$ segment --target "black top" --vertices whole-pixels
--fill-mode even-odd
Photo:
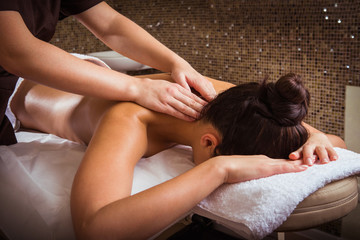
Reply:
[[[57,22],[71,15],[78,14],[88,9],[102,1],[103,0],[0,0],[0,11],[7,11],[7,10],[19,12],[30,32],[37,38],[46,42],[50,41],[54,34]],[[17,143],[14,133],[14,131],[5,114],[8,100],[14,90],[18,78],[19,77],[9,73],[0,66],[0,145]]]

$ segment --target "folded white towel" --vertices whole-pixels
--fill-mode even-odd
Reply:
[[[210,212],[213,218],[226,219],[234,222],[243,224],[245,228],[240,230],[243,232],[250,233],[250,237],[256,239],[260,239],[271,233],[282,224],[301,201],[321,187],[332,181],[344,178],[351,175],[360,173],[360,154],[344,149],[336,148],[339,158],[338,160],[324,165],[316,164],[305,171],[298,173],[292,173],[276,175],[266,178],[234,184],[228,184],[220,187],[209,196],[198,204],[198,212],[202,213],[206,211]]]

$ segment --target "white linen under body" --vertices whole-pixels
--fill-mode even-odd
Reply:
[[[71,222],[69,202],[70,192],[73,178],[86,148],[82,145],[62,139],[50,134],[18,132],[16,137],[23,142],[10,146],[0,146],[0,204],[0,225],[3,231],[12,239],[28,239],[30,235],[32,239],[74,239],[74,235]],[[343,149],[335,148],[340,157],[337,161],[324,165],[316,165],[303,172],[284,174],[237,184],[227,184],[220,187],[195,207],[192,211],[204,216],[209,216],[248,239],[252,238],[259,239],[269,234],[280,225],[290,214],[299,202],[315,191],[331,181],[355,174],[360,173],[360,154]],[[177,146],[150,157],[141,159],[135,168],[133,190],[133,194],[170,179],[188,170],[193,167],[191,147]]]
[[[6,108],[5,114],[9,120],[13,127],[13,128],[15,131],[19,130],[20,126],[20,122],[15,116],[10,107],[10,104],[17,90],[24,79],[22,78],[18,78],[18,79],[13,92],[8,101],[7,110]]]
[[[10,146],[0,146],[0,228],[11,240],[34,239],[62,239],[66,240],[75,239],[72,224],[70,210],[70,193],[73,179],[85,151],[86,146],[66,140],[50,134],[24,132],[20,131],[15,134],[20,142]],[[164,151],[152,157],[141,159],[135,168],[132,194],[136,193],[170,179],[190,169],[194,166],[191,155],[191,148],[183,146],[179,146]]]

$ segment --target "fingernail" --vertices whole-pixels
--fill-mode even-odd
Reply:
[[[307,158],[306,161],[307,166],[308,165],[312,165],[312,159],[311,158]]]
[[[330,161],[326,158],[324,159],[323,160],[324,163],[328,163]]]
[[[333,160],[337,160],[339,158],[337,156],[333,156],[332,159]]]

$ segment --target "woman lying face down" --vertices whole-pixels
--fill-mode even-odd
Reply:
[[[332,146],[344,146],[340,138],[328,137],[310,126],[301,123],[307,112],[309,95],[296,74],[290,74],[282,78],[276,83],[253,83],[240,85],[222,93],[204,108],[198,121],[185,122],[166,115],[154,112],[130,102],[116,103],[63,92],[27,82],[22,84],[12,103],[12,108],[24,127],[33,128],[89,144],[74,180],[71,196],[71,206],[74,228],[78,237],[86,239],[133,238],[144,239],[158,232],[181,217],[219,186],[224,183],[234,183],[281,173],[302,171],[306,169],[300,162],[274,158],[287,158],[292,151],[299,150],[293,154],[293,159],[300,158],[300,151],[305,158],[311,158],[315,152],[322,162],[335,156]],[[173,179],[130,197],[134,166],[141,157],[152,155],[177,143],[192,146],[196,167]],[[211,80],[218,92],[231,87],[228,83]],[[161,78],[170,80],[169,75],[162,74]]]
[[[306,141],[308,137],[308,132],[302,124],[302,121],[307,114],[310,97],[309,93],[303,84],[299,76],[291,73],[282,77],[275,83],[249,83],[240,85],[229,89],[218,95],[216,99],[209,103],[203,110],[201,117],[203,121],[211,123],[220,132],[221,140],[215,149],[214,155],[246,155],[263,154],[273,158],[288,158],[290,153],[301,147]]]

